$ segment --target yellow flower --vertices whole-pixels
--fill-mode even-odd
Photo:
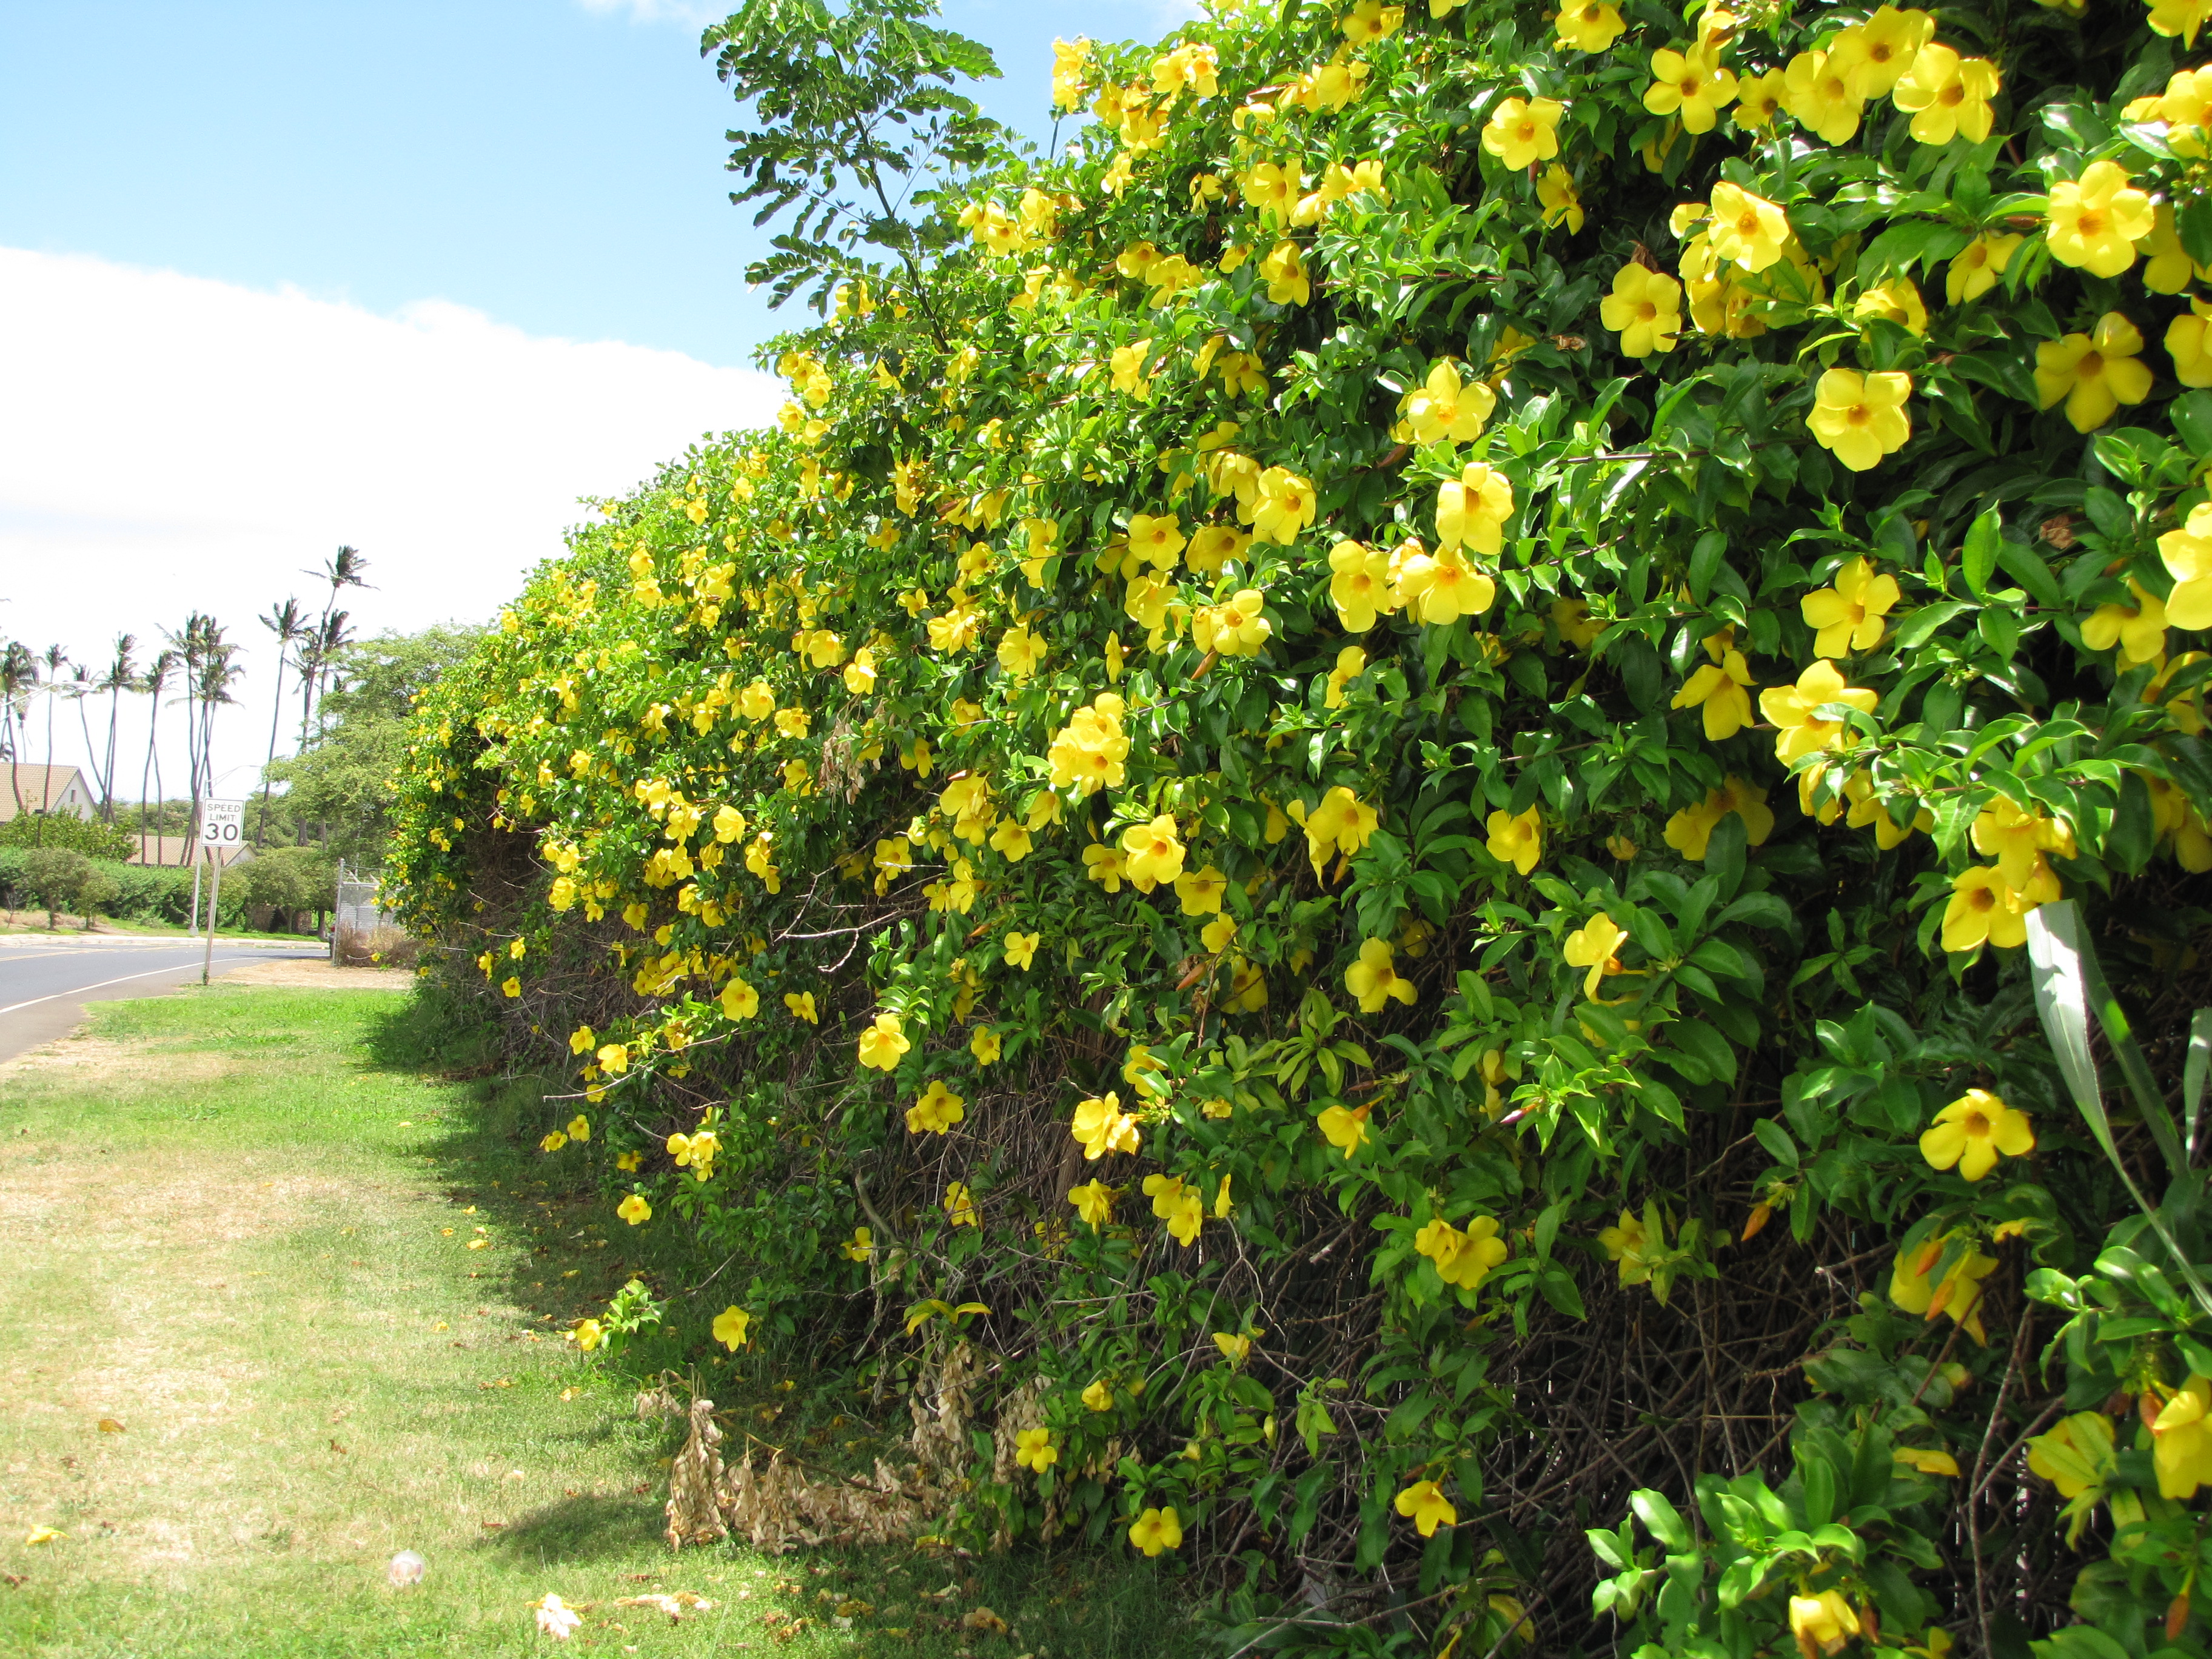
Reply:
[[[1184,1539],[1176,1510],[1172,1506],[1158,1509],[1146,1509],[1128,1528],[1129,1541],[1149,1557],[1158,1557],[1163,1550],[1177,1548]],[[1361,9],[1379,9],[1376,0],[1363,0]],[[1402,12],[1402,7],[1390,9]]]
[[[787,1009],[795,1018],[811,1024],[818,1024],[818,1016],[813,994],[810,993],[786,994],[783,999]]]
[[[1893,1462],[1911,1468],[1922,1474],[1956,1478],[1961,1474],[1955,1459],[1949,1452],[1934,1449],[1898,1448],[1892,1454]]]
[[[1417,989],[1410,981],[1396,974],[1392,964],[1395,949],[1389,941],[1370,938],[1362,944],[1357,962],[1346,972],[1345,983],[1363,1012],[1374,1013],[1381,1011],[1392,998],[1410,1007],[1417,1001]]]
[[[1625,22],[1616,7],[1607,0],[1570,0],[1553,19],[1557,39],[1563,45],[1591,53],[1606,51],[1625,29]]]
[[[1485,149],[1498,158],[1508,171],[1520,171],[1559,155],[1557,127],[1565,107],[1559,100],[1540,97],[1529,100],[1515,95],[1503,100],[1494,109],[1483,131],[1480,140]]]
[[[1861,1631],[1860,1620],[1839,1591],[1832,1589],[1815,1595],[1792,1595],[1788,1602],[1790,1630],[1806,1659],[1836,1654]]]
[[[1988,942],[2001,948],[2015,948],[2025,942],[2025,915],[2044,900],[2043,883],[2051,888],[2048,896],[2057,897],[2055,880],[2043,873],[2028,889],[2014,889],[1998,869],[1975,866],[1952,878],[1953,895],[1948,902],[1942,925],[1941,942],[1946,952],[1965,952]]]
[[[1637,264],[1629,264],[1616,272],[1610,293],[1601,300],[1600,316],[1603,325],[1621,334],[1620,349],[1624,355],[1638,358],[1673,351],[1681,332],[1681,285],[1675,278]]]
[[[569,1045],[572,1054],[582,1054],[590,1050],[596,1040],[596,1034],[592,1027],[585,1025],[578,1028],[569,1037]]]
[[[2212,1484],[2212,1422],[2208,1422],[2208,1409],[2212,1409],[2212,1383],[2202,1376],[2191,1375],[2181,1389],[2166,1401],[2151,1422],[2154,1467],[2162,1498],[2192,1498],[2200,1485]]]
[[[1472,566],[1453,548],[1444,547],[1433,556],[1416,551],[1398,565],[1393,591],[1413,620],[1425,625],[1448,626],[1463,616],[1480,615],[1493,601],[1496,591],[1494,580]],[[1464,531],[1463,519],[1453,518],[1451,528]],[[1449,483],[1442,487],[1445,492],[1462,489],[1461,485]],[[1448,509],[1439,507],[1440,527]]]
[[[2161,559],[2175,583],[2165,603],[2166,618],[2172,625],[2191,629],[2212,627],[2212,503],[2203,503],[2194,507],[2182,527],[2160,536],[2158,545]]]
[[[872,1231],[865,1226],[857,1226],[849,1242],[842,1247],[844,1255],[848,1260],[857,1262],[867,1261],[873,1256],[874,1249]]]
[[[1915,335],[1925,337],[1928,320],[1925,307],[1914,284],[1906,277],[1899,276],[1863,290],[1854,303],[1851,313],[1855,319],[1881,318],[1899,325]]]
[[[1801,600],[1801,611],[1807,625],[1817,630],[1814,649],[1820,657],[1831,658],[1875,649],[1886,632],[1883,619],[1902,597],[1894,576],[1876,574],[1863,556],[1847,562],[1834,573],[1832,586],[1810,592]]]
[[[1724,741],[1753,722],[1749,692],[1757,686],[1741,652],[1730,647],[1722,654],[1720,661],[1700,665],[1671,701],[1671,708],[1701,708],[1705,734],[1709,741]]]
[[[1025,970],[1030,966],[1042,936],[1037,933],[1033,932],[1026,934],[1014,933],[1007,935],[1003,957],[1006,965]]]
[[[1071,1126],[1072,1135],[1083,1146],[1086,1160],[1094,1161],[1111,1151],[1134,1154],[1141,1146],[1141,1134],[1134,1117],[1121,1110],[1118,1092],[1110,1092],[1102,1097],[1087,1098],[1079,1103]]]
[[[1784,70],[1784,105],[1794,119],[1830,144],[1845,143],[1858,131],[1863,97],[1854,87],[1844,63],[1829,52],[1812,51],[1796,54]]]
[[[2108,650],[2118,645],[2120,668],[2136,668],[2147,661],[2159,661],[2166,652],[2166,627],[2172,619],[2158,597],[2130,575],[2128,579],[2128,592],[2135,596],[2135,604],[2100,604],[2081,626],[2081,643],[2092,650]]]
[[[65,1532],[48,1525],[41,1525],[32,1528],[24,1539],[26,1547],[35,1547],[43,1546],[66,1537]]]
[[[955,1181],[948,1183],[943,1203],[950,1224],[955,1227],[964,1225],[980,1230],[980,1213],[969,1188],[963,1183]]]
[[[1884,3],[1864,22],[1845,29],[1836,39],[1832,56],[1841,62],[1859,95],[1867,99],[1891,94],[1932,38],[1936,21],[1928,13],[1914,9],[1900,10]]]
[[[1737,80],[1732,72],[1711,60],[1702,49],[1693,48],[1686,54],[1665,48],[1654,52],[1650,64],[1655,82],[1644,93],[1644,107],[1657,116],[1678,115],[1684,131],[1694,135],[1708,132],[1716,125],[1719,111],[1735,99]]]
[[[1778,205],[1724,180],[1713,186],[1707,236],[1713,255],[1756,274],[1781,259],[1790,234],[1786,216]]]
[[[1589,969],[1584,981],[1585,996],[1596,998],[1604,975],[1622,971],[1615,952],[1628,936],[1606,913],[1601,912],[1580,928],[1569,934],[1563,946],[1563,957],[1568,966]]]
[[[541,1151],[550,1153],[559,1151],[567,1144],[568,1137],[561,1130],[555,1130],[547,1133],[540,1141]]]
[[[1249,1358],[1255,1337],[1264,1333],[1249,1330],[1245,1333],[1235,1334],[1217,1332],[1212,1334],[1212,1339],[1231,1366],[1241,1366]]]
[[[757,990],[740,977],[732,977],[722,992],[720,1000],[723,1012],[731,1019],[739,1021],[753,1018],[758,1012],[759,998]]]
[[[1256,537],[1289,546],[1300,531],[1312,522],[1318,504],[1311,482],[1281,467],[1269,467],[1259,477],[1257,495],[1250,519]]]
[[[1083,1390],[1079,1397],[1085,1407],[1091,1411],[1102,1413],[1112,1409],[1114,1400],[1113,1389],[1103,1377],[1096,1380]]]
[[[970,1048],[979,1065],[987,1066],[996,1063],[1001,1055],[1003,1042],[1001,1035],[988,1027],[978,1026],[971,1039]]]
[[[895,1012],[879,1013],[859,1039],[858,1055],[860,1065],[887,1072],[895,1071],[900,1058],[910,1049],[910,1041],[904,1036],[901,1019]]]
[[[1187,543],[1176,515],[1132,514],[1129,522],[1127,545],[1133,557],[1148,562],[1163,572],[1174,569]]]
[[[2045,868],[2043,855],[2049,852],[2069,858],[2076,855],[2073,834],[2063,823],[2045,814],[2025,811],[2007,797],[1998,795],[1975,817],[1971,829],[1972,845],[1983,855],[1994,858],[2006,883],[2015,889],[2027,889]]]
[[[587,1117],[580,1114],[571,1120],[568,1127],[567,1133],[570,1139],[578,1143],[587,1143],[591,1138],[591,1127]]]
[[[1322,1110],[1316,1118],[1317,1126],[1329,1144],[1341,1151],[1347,1158],[1368,1139],[1367,1120],[1372,1109],[1371,1105],[1355,1108],[1334,1105]]]
[[[1029,678],[1037,672],[1047,653],[1045,640],[1023,623],[1007,631],[1001,638],[996,650],[997,659],[1009,678],[1018,680]]]
[[[1910,129],[1913,139],[1923,144],[1942,145],[1962,135],[1977,144],[1988,137],[1994,117],[1988,100],[1999,90],[2000,78],[1995,66],[1982,58],[1964,58],[1949,47],[1931,42],[1921,47],[1911,67],[1895,85],[1892,96],[1897,109],[1914,114]]]
[[[1541,858],[1542,842],[1539,809],[1533,805],[1521,814],[1514,815],[1500,810],[1489,813],[1486,822],[1486,851],[1502,862],[1511,864],[1523,876],[1529,874]]]
[[[1732,118],[1735,125],[1745,131],[1765,131],[1771,129],[1775,117],[1787,107],[1788,87],[1786,74],[1778,70],[1757,76],[1746,78],[1740,82],[1739,97]]]
[[[1368,662],[1364,650],[1358,647],[1346,647],[1340,650],[1336,662],[1326,680],[1325,707],[1331,709],[1341,708],[1346,702],[1345,687],[1365,672]]]
[[[1397,1494],[1394,1504],[1399,1516],[1413,1520],[1421,1537],[1432,1537],[1439,1526],[1451,1527],[1456,1525],[1457,1511],[1432,1479],[1413,1482]]]
[[[624,1198],[617,1207],[617,1214],[632,1226],[639,1225],[650,1219],[652,1210],[647,1200],[640,1194],[633,1194]]]
[[[2126,172],[2111,161],[2099,161],[2086,168],[2078,180],[2060,180],[2050,186],[2046,236],[2053,258],[2101,276],[2115,276],[2127,270],[2136,259],[2135,242],[2151,234],[2156,219],[2148,193],[2133,187]]]
[[[1085,1184],[1071,1188],[1067,1200],[1077,1208],[1079,1218],[1097,1231],[1111,1222],[1115,1191],[1096,1178]]]
[[[521,987],[519,978],[510,977],[502,982],[501,988],[504,995],[510,999],[520,998]]]
[[[2193,47],[2194,40],[2212,11],[2204,0],[2152,0],[2148,21],[2154,32],[2169,38],[2179,36],[2184,39],[2185,46]]]
[[[713,1340],[733,1352],[744,1346],[748,1340],[748,1329],[752,1318],[750,1313],[732,1304],[714,1319],[711,1328]]]
[[[1460,479],[1440,484],[1436,511],[1440,551],[1452,551],[1464,544],[1477,552],[1494,556],[1501,553],[1503,524],[1515,512],[1515,496],[1510,480],[1486,464],[1477,462],[1463,466]]]
[[[2027,1465],[2031,1473],[2054,1484],[2062,1497],[2073,1499],[2098,1486],[2112,1467],[2114,1439],[2112,1421],[2100,1412],[2089,1411],[2063,1418],[2051,1430],[2028,1441]]]
[[[641,1167],[643,1155],[635,1149],[618,1155],[616,1160],[617,1168],[624,1172],[634,1172]]]
[[[1986,1334],[1980,1320],[1981,1282],[1999,1265],[1996,1258],[1981,1255],[1969,1243],[1941,1282],[1931,1285],[1926,1276],[1942,1259],[1951,1240],[1947,1237],[1931,1240],[1910,1261],[1901,1251],[1895,1260],[1889,1291],[1890,1299],[1905,1312],[1923,1315],[1929,1321],[1946,1313],[1979,1345],[1986,1343]]]
[[[1494,1217],[1479,1216],[1472,1218],[1464,1232],[1440,1218],[1432,1220],[1415,1234],[1416,1250],[1431,1260],[1444,1284],[1471,1291],[1508,1258],[1508,1246],[1498,1236],[1499,1224]]]
[[[1041,1475],[1057,1461],[1059,1455],[1048,1428],[1039,1426],[1018,1431],[1016,1437],[1016,1462]]]
[[[1711,834],[1723,818],[1733,812],[1743,819],[1747,843],[1752,846],[1763,845],[1771,835],[1776,821],[1765,790],[1730,774],[1722,787],[1710,792],[1701,803],[1683,809],[1670,817],[1662,834],[1664,842],[1686,859],[1702,862],[1707,858]]]
[[[596,1320],[586,1319],[579,1322],[568,1334],[576,1344],[580,1352],[589,1352],[599,1346],[606,1337],[604,1328]]]
[[[932,1080],[905,1115],[906,1126],[911,1133],[931,1133],[942,1134],[964,1119],[964,1098],[951,1092],[941,1080]]]
[[[1297,243],[1281,240],[1261,260],[1258,268],[1260,276],[1267,283],[1267,297],[1271,302],[1280,305],[1304,306],[1310,302],[1311,292],[1310,278],[1305,271]]]
[[[2028,1117],[1989,1091],[1976,1087],[1943,1109],[1918,1141],[1923,1156],[1932,1169],[1947,1170],[1956,1164],[1960,1174],[1969,1182],[1980,1182],[1994,1167],[2000,1155],[2021,1157],[2033,1148],[2034,1139]]]
[[[1127,855],[1126,875],[1139,891],[1149,893],[1158,883],[1171,883],[1182,873],[1186,850],[1177,837],[1177,827],[1173,816],[1163,814],[1144,825],[1131,826],[1121,837],[1121,849]]]
[[[2139,357],[2145,343],[2140,332],[2124,314],[2112,311],[2101,315],[2092,334],[2069,333],[2058,341],[2038,343],[2034,379],[2041,407],[2047,410],[2064,400],[2066,417],[2077,430],[2087,434],[2110,420],[2121,404],[2139,404],[2148,397],[2154,377]]]
[[[1122,853],[1115,848],[1103,844],[1093,844],[1084,848],[1083,858],[1086,878],[1097,883],[1109,894],[1118,892],[1127,872],[1126,860]]]
[[[1759,707],[1767,720],[1781,729],[1776,747],[1777,757],[1786,767],[1807,754],[1837,746],[1846,730],[1844,721],[1817,717],[1816,709],[1838,703],[1871,715],[1879,701],[1877,692],[1848,686],[1832,664],[1823,658],[1805,670],[1796,684],[1773,687],[1760,693]]]
[[[1909,440],[1911,427],[1905,406],[1911,388],[1911,376],[1900,371],[1882,371],[1863,375],[1856,370],[1832,368],[1824,372],[1816,386],[1816,404],[1807,420],[1813,435],[1848,468],[1857,472],[1870,470]]]
[[[1439,362],[1431,368],[1423,385],[1409,395],[1406,405],[1407,418],[1417,444],[1469,442],[1480,437],[1496,404],[1495,392],[1481,380],[1464,383],[1455,366],[1449,361]]]

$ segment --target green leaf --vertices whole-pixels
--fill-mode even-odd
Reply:
[[[1993,506],[1977,517],[1966,537],[1962,552],[1962,576],[1968,589],[1977,599],[1987,599],[1988,578],[1996,566],[2002,541],[2001,513]]]
[[[1694,1547],[1692,1534],[1677,1510],[1663,1493],[1651,1489],[1639,1489],[1631,1493],[1630,1503],[1632,1512],[1656,1540],[1670,1553],[1679,1554],[1691,1552]]]
[[[1771,1120],[1762,1119],[1753,1121],[1753,1133],[1777,1163],[1790,1170],[1797,1169],[1799,1163],[1799,1154],[1794,1141],[1780,1124]]]

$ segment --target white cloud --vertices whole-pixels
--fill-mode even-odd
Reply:
[[[674,21],[698,28],[723,19],[736,9],[737,0],[727,5],[711,3],[709,0],[580,0],[586,10],[596,13],[620,12],[628,14],[634,21],[644,22]]]
[[[266,738],[272,639],[253,619],[288,594],[313,597],[312,568],[344,542],[364,552],[375,591],[349,596],[362,632],[489,617],[538,560],[561,553],[562,528],[585,517],[576,498],[622,492],[704,433],[764,422],[781,398],[769,377],[632,345],[532,337],[456,305],[426,300],[391,318],[289,290],[270,293],[84,258],[0,249],[0,636],[64,644],[97,665],[123,630],[152,641],[195,607],[213,612],[246,647],[243,702],[218,745],[218,769],[258,763]]]

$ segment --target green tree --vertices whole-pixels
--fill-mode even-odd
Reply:
[[[279,931],[292,931],[301,912],[322,913],[331,908],[337,874],[332,860],[319,848],[303,846],[268,849],[228,872],[237,884],[241,902],[249,907],[267,906],[276,913],[273,920]]]
[[[26,858],[23,867],[23,884],[47,912],[49,930],[58,927],[60,911],[82,905],[83,891],[97,872],[90,859],[73,848],[49,845],[35,848]]]
[[[319,726],[301,754],[271,764],[269,775],[288,787],[283,800],[301,826],[319,825],[320,842],[329,853],[357,867],[374,868],[383,862],[395,776],[404,760],[404,726],[416,697],[465,656],[481,638],[483,630],[449,623],[410,635],[387,634],[342,648],[329,666],[335,678],[321,702]]]

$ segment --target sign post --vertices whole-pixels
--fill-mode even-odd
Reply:
[[[203,969],[203,986],[210,983],[213,942],[219,913],[220,884],[225,851],[236,848],[242,842],[245,801],[237,799],[205,801],[200,835],[201,845],[212,866],[212,888],[208,914],[206,943]]]

